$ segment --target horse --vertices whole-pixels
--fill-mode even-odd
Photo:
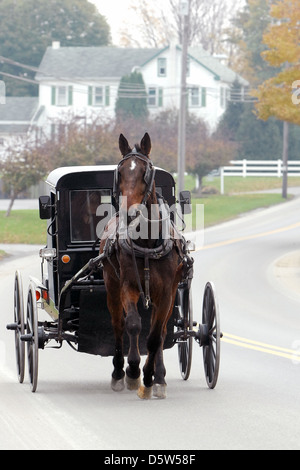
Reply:
[[[151,149],[151,138],[146,132],[140,143],[131,148],[122,133],[119,138],[119,147],[122,157],[115,172],[114,191],[115,198],[120,200],[119,212],[108,223],[100,243],[100,253],[107,253],[103,262],[103,274],[107,295],[107,304],[111,317],[115,340],[115,348],[111,386],[114,391],[122,391],[125,387],[125,379],[128,390],[137,390],[138,397],[149,400],[152,396],[159,398],[166,398],[166,371],[163,360],[163,346],[168,321],[172,313],[178,285],[182,278],[183,264],[179,244],[175,236],[172,225],[169,238],[161,241],[162,221],[154,182],[155,169],[149,156]],[[141,382],[139,339],[143,320],[138,310],[138,302],[141,296],[146,308],[152,308],[150,332],[147,341],[147,356],[143,370],[143,386]],[[144,221],[148,220],[144,227],[156,221],[159,225],[155,238],[136,237],[130,238],[129,228],[124,227],[129,222],[128,227],[136,227],[141,223],[142,217]],[[128,366],[124,373],[123,335],[125,327],[129,337]]]

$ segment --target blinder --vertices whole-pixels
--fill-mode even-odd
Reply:
[[[142,161],[146,163],[146,168],[144,176],[144,181],[146,185],[146,189],[142,204],[145,204],[148,198],[152,191],[154,181],[155,173],[155,169],[150,159],[146,156],[138,152],[131,152],[123,157],[123,158],[119,163],[116,169],[114,174],[113,191],[113,196],[115,200],[116,204],[118,204],[119,194],[120,194],[119,185],[120,184],[119,177],[119,170],[123,163],[130,158],[135,157]]]

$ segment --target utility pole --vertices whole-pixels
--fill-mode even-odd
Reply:
[[[286,199],[287,197],[288,177],[288,145],[289,131],[289,127],[288,122],[284,121],[283,124],[283,165],[282,172],[283,176],[282,191],[282,197]]]
[[[187,61],[188,40],[189,32],[190,0],[181,0],[180,5],[180,13],[183,19],[182,49],[181,66],[180,100],[179,116],[178,121],[178,162],[177,166],[178,170],[178,183],[177,181],[178,195],[184,188],[185,161],[186,141],[186,126],[187,94],[186,83]]]

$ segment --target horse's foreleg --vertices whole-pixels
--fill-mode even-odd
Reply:
[[[166,389],[166,384],[165,380],[166,370],[164,365],[163,356],[163,345],[167,332],[167,325],[170,318],[172,314],[177,291],[178,279],[176,278],[173,285],[171,306],[169,308],[168,314],[164,321],[163,328],[163,339],[161,347],[157,354],[155,361],[155,369],[154,384],[157,384],[155,395],[159,397],[160,393],[159,391],[160,385],[162,390]],[[165,395],[160,398],[164,398],[166,393],[160,392]]]
[[[154,376],[153,389],[153,395],[158,398],[166,398],[166,387],[167,387],[165,379],[166,371],[164,364],[163,357],[163,346],[164,342],[167,332],[167,324],[173,312],[173,308],[175,300],[177,290],[177,286],[179,281],[179,276],[177,276],[174,281],[171,296],[171,305],[165,305],[165,310],[163,308],[156,313],[156,318],[163,318],[160,336],[157,335],[157,340],[161,339],[159,347],[157,349],[154,361],[154,370],[151,371],[151,366],[150,366],[152,358],[151,353],[149,349],[148,364],[146,364],[149,368],[149,372],[144,367],[144,372],[148,373],[153,372]],[[168,312],[167,316],[164,316],[164,311],[169,311]],[[148,342],[148,348],[151,347],[151,342]],[[144,382],[147,387],[145,380]],[[153,342],[153,347],[155,344]],[[157,342],[156,346],[159,344]]]
[[[143,369],[144,375],[144,386],[141,386],[138,391],[138,396],[143,399],[147,399],[151,398],[152,394],[153,377],[155,372],[155,363],[156,357],[162,347],[163,339],[162,335],[163,331],[163,323],[160,319],[159,316],[155,315],[148,338],[147,343],[148,355]]]
[[[108,307],[111,314],[112,322],[115,338],[115,348],[113,360],[114,369],[112,375],[111,386],[114,391],[120,391],[124,389],[124,375],[125,377],[124,366],[123,343],[124,323],[123,308],[121,302],[116,298],[112,299],[109,295],[107,298]]]
[[[123,302],[124,308],[126,312],[126,318],[125,320],[126,330],[129,336],[130,344],[128,355],[128,366],[126,370],[126,376],[127,388],[131,390],[136,390],[140,385],[140,355],[138,343],[141,330],[142,327],[141,322],[141,318],[138,311],[137,306],[138,299],[139,295],[126,291],[123,296]]]

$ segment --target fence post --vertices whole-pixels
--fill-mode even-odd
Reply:
[[[222,166],[220,169],[220,189],[221,195],[224,195],[224,169]]]
[[[278,167],[277,174],[278,178],[280,178],[282,173],[282,167],[281,169],[282,165],[282,162],[279,158],[278,161]]]
[[[246,178],[247,174],[247,161],[245,158],[243,161],[243,177]]]

